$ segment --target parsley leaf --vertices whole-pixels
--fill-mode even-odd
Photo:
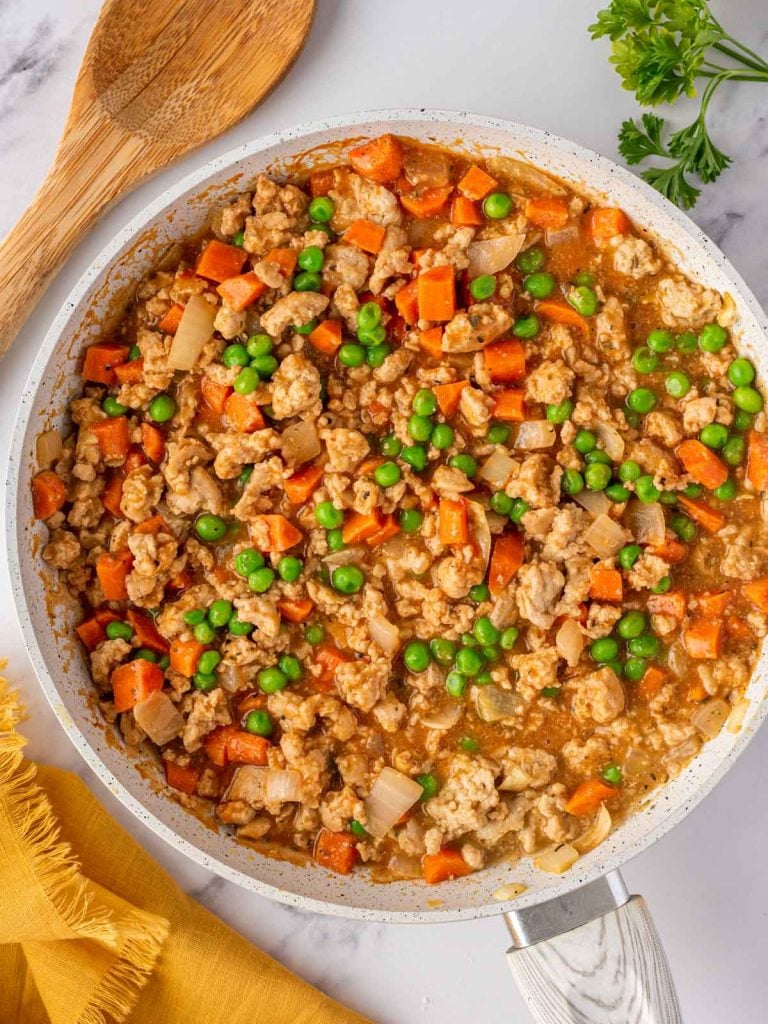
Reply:
[[[700,190],[691,184],[685,177],[681,163],[677,163],[664,168],[651,168],[644,170],[641,174],[644,180],[650,184],[673,203],[683,209],[689,209],[694,205],[700,194]]]
[[[695,171],[704,183],[709,183],[717,179],[724,169],[732,163],[732,159],[715,146],[708,133],[703,115],[700,115],[692,124],[678,131],[670,137],[668,146],[670,155],[681,159],[690,170]]]
[[[642,117],[642,128],[632,119],[625,120],[622,124],[619,136],[619,150],[629,165],[633,165],[650,156],[669,157],[669,152],[665,147],[661,139],[661,134],[665,123],[664,119],[646,112]]]

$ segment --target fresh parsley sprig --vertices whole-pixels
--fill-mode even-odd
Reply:
[[[665,164],[644,169],[641,176],[675,204],[687,209],[694,205],[702,190],[689,180],[689,175],[706,184],[714,181],[733,160],[716,146],[709,135],[705,117],[716,90],[726,81],[768,82],[768,62],[725,31],[704,0],[611,0],[609,6],[598,13],[597,20],[589,29],[593,38],[608,37],[612,43],[611,59],[626,89],[634,92],[641,106],[655,106],[698,95],[697,80],[707,81],[701,93],[699,114],[693,122],[664,139],[666,120],[650,113],[643,114],[639,122],[629,119],[622,124],[619,136],[619,150],[630,165],[654,158],[665,160]]]

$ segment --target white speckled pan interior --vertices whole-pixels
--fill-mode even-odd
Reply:
[[[164,193],[114,237],[77,285],[53,323],[38,354],[21,400],[12,448],[7,494],[8,549],[12,580],[20,622],[38,677],[60,722],[92,769],[143,823],[201,865],[242,886],[278,900],[320,912],[391,921],[436,921],[487,916],[510,908],[491,897],[501,884],[516,880],[529,887],[513,904],[517,907],[559,895],[619,865],[671,828],[709,791],[748,742],[765,714],[766,671],[764,655],[749,688],[750,705],[740,734],[721,733],[680,776],[658,793],[652,804],[626,822],[599,847],[563,876],[544,875],[527,863],[504,864],[434,888],[421,883],[372,884],[362,872],[344,878],[313,865],[304,867],[265,857],[208,828],[168,798],[105,729],[88,696],[93,693],[84,662],[68,636],[77,617],[72,602],[51,595],[52,579],[42,570],[38,552],[45,530],[32,521],[29,481],[35,469],[35,438],[42,429],[62,423],[67,402],[81,387],[77,371],[80,352],[99,335],[101,316],[113,316],[168,243],[200,231],[211,208],[245,187],[260,170],[279,170],[298,154],[331,143],[389,131],[478,153],[502,153],[526,159],[605,202],[623,207],[638,226],[665,242],[666,253],[682,270],[719,291],[732,293],[739,311],[740,348],[755,361],[763,381],[768,380],[767,320],[750,291],[720,251],[682,214],[634,176],[601,157],[545,132],[513,123],[453,112],[407,110],[370,112],[309,124],[259,139],[214,160]]]

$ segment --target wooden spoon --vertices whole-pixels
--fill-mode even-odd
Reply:
[[[108,206],[148,176],[233,126],[278,83],[299,53],[312,22],[316,0],[107,0],[92,33],[77,79],[71,108],[54,162],[35,198],[0,247],[0,357],[5,353],[33,307],[72,248]]]

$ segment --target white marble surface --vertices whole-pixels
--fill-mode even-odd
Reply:
[[[118,206],[80,246],[34,314],[10,355],[0,365],[0,465],[4,465],[14,408],[34,347],[73,283],[112,232],[176,176],[241,141],[301,120],[369,107],[428,106],[483,112],[545,127],[615,158],[615,132],[634,104],[606,62],[605,46],[590,42],[585,30],[599,4],[585,0],[539,0],[535,3],[483,0],[470,7],[458,0],[321,0],[308,44],[290,75],[254,114],[234,130],[144,186]],[[85,770],[40,694],[18,632],[0,552],[0,653],[10,656],[10,674],[20,686],[30,710],[30,754],[80,772],[108,808],[188,891],[296,972],[382,1024],[456,1024],[471,1018],[487,1024],[530,1020],[505,968],[506,932],[500,919],[425,928],[353,923],[300,913],[243,892],[195,867],[127,816],[104,788]],[[765,968],[768,892],[765,852],[768,841],[768,734],[764,729],[718,789],[675,831],[627,866],[629,887],[647,896],[667,947],[687,1020],[693,1024],[750,1023],[765,1019],[768,979]],[[99,5],[98,0],[4,0],[0,7],[0,233],[9,229],[41,181],[63,123],[76,70]],[[765,194],[768,142],[765,87],[744,85],[724,96],[714,113],[715,134],[737,162],[716,187],[708,189],[693,217],[724,249],[764,304],[768,304],[765,246],[768,224]],[[736,34],[764,52],[768,47],[765,0],[724,0],[714,5]]]

